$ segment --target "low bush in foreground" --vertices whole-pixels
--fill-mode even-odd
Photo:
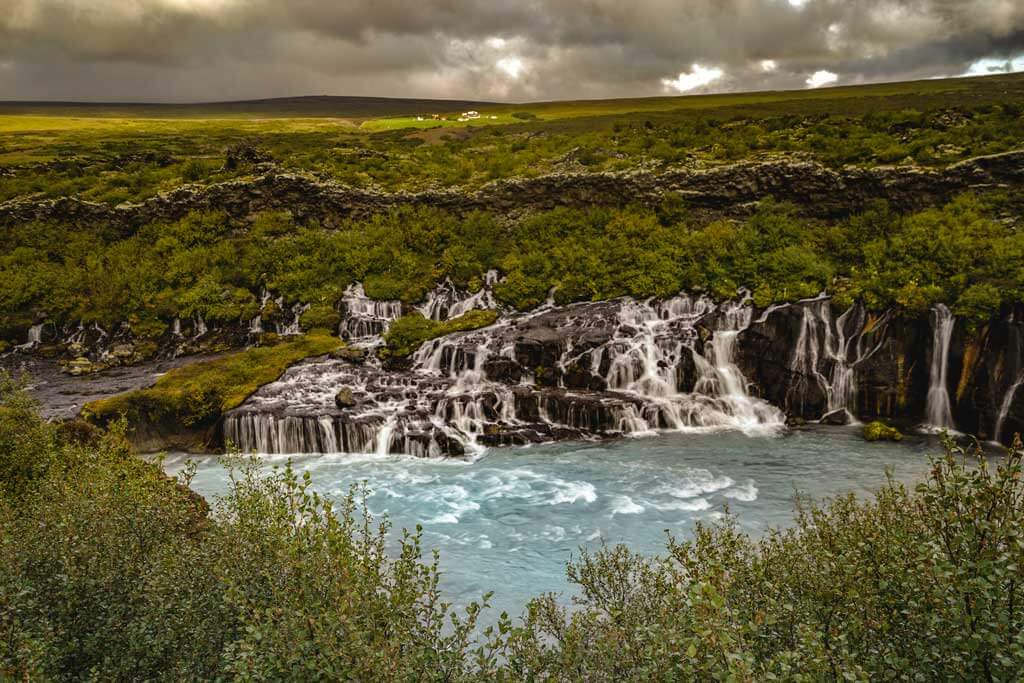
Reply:
[[[473,310],[453,319],[445,321],[430,320],[419,314],[405,316],[393,322],[385,335],[386,349],[387,354],[394,357],[405,357],[416,351],[423,342],[456,332],[479,329],[491,325],[497,320],[498,314],[492,310]]]
[[[238,406],[259,387],[275,380],[292,364],[307,357],[325,354],[338,348],[340,341],[325,330],[315,330],[310,334],[274,345],[253,348],[221,357],[184,366],[170,371],[158,379],[152,387],[122,394],[88,403],[83,410],[83,416],[97,424],[107,424],[125,415],[130,426],[140,422],[158,423],[166,419],[188,427],[210,424],[226,411]]]
[[[868,500],[845,495],[822,504],[798,500],[794,526],[752,540],[731,517],[695,528],[687,541],[669,539],[665,557],[642,557],[621,546],[583,553],[567,569],[580,594],[572,609],[550,594],[532,600],[517,623],[502,615],[493,629],[478,628],[484,604],[457,613],[439,595],[437,556],[424,558],[419,530],[394,536],[361,507],[359,490],[332,504],[289,468],[261,471],[254,461],[234,460],[231,491],[211,509],[179,483],[130,452],[119,425],[90,442],[40,420],[9,378],[0,378],[0,606],[0,678],[51,680],[629,680],[1019,680],[1024,673],[1024,636],[1020,568],[1024,560],[1022,454],[1019,447],[992,464],[950,446],[914,491],[892,481]]]

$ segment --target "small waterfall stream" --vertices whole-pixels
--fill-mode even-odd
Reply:
[[[950,342],[956,319],[945,305],[939,304],[932,308],[930,319],[933,331],[932,354],[929,375],[929,386],[926,404],[926,426],[933,431],[953,430],[954,426],[948,389],[948,371]]]
[[[1024,373],[1022,373],[1012,385],[1008,389],[1001,404],[1000,409],[994,429],[993,436],[994,441],[1001,443],[1004,436],[1009,436],[1003,434],[1004,425],[1013,403],[1013,401],[1018,391],[1024,383]]]
[[[17,346],[18,349],[23,350],[31,350],[38,346],[42,342],[43,324],[34,324],[28,331],[26,343]]]
[[[402,316],[402,303],[398,301],[380,301],[368,298],[361,283],[348,286],[342,298],[341,307],[342,319],[339,332],[341,337],[346,340],[366,340],[378,337],[384,333],[390,322]]]

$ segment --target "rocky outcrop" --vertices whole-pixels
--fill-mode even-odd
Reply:
[[[795,203],[808,215],[823,217],[844,216],[877,199],[885,199],[898,209],[906,211],[932,206],[966,190],[1024,185],[1024,150],[970,159],[942,169],[907,166],[833,169],[809,158],[790,155],[719,166],[675,168],[659,172],[643,170],[597,173],[571,173],[496,181],[476,191],[457,189],[391,193],[317,180],[306,175],[269,170],[266,174],[210,185],[187,185],[139,203],[129,203],[113,207],[72,198],[49,199],[23,198],[0,204],[0,225],[54,220],[83,227],[104,224],[128,234],[148,222],[178,220],[192,211],[221,211],[240,221],[261,211],[287,210],[299,221],[315,220],[330,227],[349,217],[359,218],[400,206],[427,206],[461,212],[485,210],[507,217],[564,206],[624,205],[630,203],[658,204],[667,194],[680,194],[692,208],[728,215],[748,213],[751,204],[769,197]]]
[[[953,401],[953,415],[958,429],[985,439],[1008,443],[1015,433],[1024,433],[1024,334],[1024,306],[1017,306],[1006,314],[976,329],[968,329],[960,325],[953,334],[949,379],[949,391]]]
[[[738,336],[737,363],[751,383],[751,391],[799,419],[835,422],[835,411],[844,410],[859,420],[893,419],[911,427],[926,424],[931,378],[946,376],[946,385],[935,388],[946,391],[952,403],[952,424],[930,426],[935,429],[948,428],[989,440],[1008,444],[1015,433],[1024,432],[1024,306],[1009,310],[984,325],[974,327],[960,320],[955,321],[947,357],[939,357],[930,318],[883,313],[872,314],[855,307],[843,311],[827,299],[816,299],[769,308]],[[936,363],[946,365],[946,373],[929,371]]]

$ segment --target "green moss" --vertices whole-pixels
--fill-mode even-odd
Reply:
[[[159,423],[168,420],[190,427],[212,424],[226,411],[236,407],[261,386],[275,380],[292,364],[306,357],[325,354],[338,348],[340,344],[337,338],[322,333],[309,335],[276,345],[259,347],[172,370],[158,379],[154,386],[89,403],[83,409],[82,416],[93,423],[106,424],[124,414],[131,426],[144,422]]]
[[[897,442],[902,440],[903,436],[896,428],[892,427],[881,421],[874,421],[867,424],[863,427],[862,433],[865,440],[870,442],[881,441],[892,441]]]
[[[478,329],[493,324],[497,318],[497,312],[492,310],[475,310],[448,321],[432,321],[418,314],[403,317],[393,322],[385,336],[386,347],[385,354],[394,357],[405,357],[413,353],[423,342],[455,332]]]

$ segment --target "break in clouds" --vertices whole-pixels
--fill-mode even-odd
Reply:
[[[1024,0],[586,0],[511,1],[481,0],[42,0],[5,0],[0,17],[0,99],[201,101],[314,94],[525,100],[594,98],[767,89],[785,89],[1024,70]]]

